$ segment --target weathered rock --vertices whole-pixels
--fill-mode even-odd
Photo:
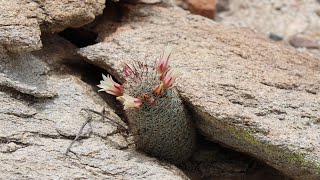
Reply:
[[[0,0],[0,47],[16,52],[21,51],[30,51],[40,49],[42,45],[40,38],[41,33],[40,29],[39,24],[36,18],[32,16],[32,13],[39,14],[39,9],[35,11],[37,9],[34,5],[34,3],[27,4],[26,2],[17,0],[12,1]],[[23,11],[20,9],[24,9]]]
[[[294,0],[280,1],[271,1],[249,0],[245,0],[243,1],[234,1],[230,2],[230,12],[226,12],[219,14],[222,18],[221,23],[228,25],[232,25],[242,27],[249,27],[263,33],[267,35],[272,32],[283,36],[286,38],[288,38],[296,34],[301,33],[307,30],[314,30],[319,29],[318,16],[314,13],[315,7],[319,7],[316,1],[312,0],[307,0],[302,3]]]
[[[316,10],[315,12],[320,18],[320,9],[318,10]]]
[[[261,38],[248,30],[223,27],[208,19],[198,16],[191,15],[177,8],[164,9],[160,7],[137,6],[129,7],[130,11],[123,23],[112,23],[118,30],[107,33],[111,23],[101,24],[97,28],[104,42],[80,49],[79,53],[92,63],[108,70],[121,81],[122,77],[122,63],[129,63],[135,60],[145,60],[149,62],[154,62],[166,44],[172,44],[174,51],[172,65],[181,69],[182,75],[177,84],[182,97],[192,110],[195,117],[195,122],[202,134],[208,138],[252,155],[258,158],[295,179],[320,179],[320,126],[319,122],[320,110],[320,79],[318,75],[320,70],[320,62],[316,59]]]
[[[230,0],[217,0],[217,2],[216,6],[217,12],[228,11],[229,9]]]
[[[309,0],[299,1],[293,0],[279,1],[267,0],[269,1],[253,0],[245,0],[241,1],[230,1],[230,10],[225,12],[219,13],[219,20],[222,24],[235,26],[238,27],[248,27],[262,34],[266,37],[271,33],[277,34],[283,37],[286,43],[293,36],[299,34],[307,35],[314,40],[320,41],[319,29],[320,29],[319,17],[315,12],[320,6],[315,0]],[[320,50],[312,49],[302,50],[316,57],[320,57]]]
[[[26,52],[40,49],[42,45],[40,37],[42,31],[51,33],[61,31],[69,27],[79,27],[94,20],[95,16],[101,14],[104,8],[105,0],[89,0],[85,1],[63,0],[58,1],[52,0],[41,1],[21,0],[14,0],[10,1],[4,0],[0,0],[0,49],[1,47],[13,52],[19,52],[21,51]]]
[[[293,47],[300,48],[305,48],[316,49],[320,48],[320,44],[316,41],[310,38],[302,36],[292,36],[294,37],[290,38],[289,42]]]
[[[188,9],[191,13],[201,15],[212,19],[213,18],[215,17],[216,11],[216,4],[217,4],[216,0],[186,0],[187,9]]]
[[[47,98],[54,97],[56,94],[55,90],[51,88],[48,88],[48,78],[46,75],[49,71],[48,67],[44,65],[46,63],[39,61],[36,57],[25,54],[7,54],[3,51],[0,55],[1,62],[0,69],[0,87],[12,88],[21,93],[31,95],[38,98]]]
[[[121,124],[121,120],[112,110],[97,94],[96,89],[80,80],[79,75],[69,75],[66,67],[57,64],[60,60],[73,61],[67,57],[62,58],[68,46],[66,41],[56,40],[54,45],[46,46],[42,51],[32,54],[26,54],[1,56],[0,67],[10,67],[18,64],[23,64],[24,69],[19,68],[15,71],[23,70],[25,74],[16,72],[13,77],[9,71],[3,71],[11,81],[16,82],[20,89],[3,84],[0,89],[0,100],[1,104],[0,111],[0,173],[2,179],[133,179],[186,179],[182,172],[174,166],[162,163],[157,160],[138,153],[128,147],[128,143],[113,124],[99,121],[101,117],[93,115],[92,136],[88,136],[89,130],[88,125],[84,130],[81,140],[70,149],[75,153],[69,153],[69,156],[64,155],[66,149],[86,119],[86,114],[81,111],[82,107],[100,111],[104,106],[110,113],[109,118]],[[54,88],[57,96],[45,99],[28,95],[29,87],[24,86],[38,78],[38,85],[47,84],[40,91],[48,91]],[[39,71],[50,69],[50,74],[42,74],[43,78],[39,77]],[[55,61],[55,67],[49,64]],[[48,65],[45,61],[50,62]]]

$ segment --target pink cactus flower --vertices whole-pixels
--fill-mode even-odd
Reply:
[[[164,84],[161,82],[158,86],[153,89],[153,93],[157,96],[161,96],[164,92]]]
[[[139,98],[135,98],[130,96],[126,94],[123,94],[123,95],[116,98],[118,101],[122,102],[124,106],[124,110],[131,109],[138,109],[142,106],[142,102]]]
[[[180,71],[176,69],[168,69],[163,75],[162,73],[161,79],[163,83],[163,87],[166,88],[170,88],[175,81],[178,76],[180,75]]]
[[[103,80],[99,82],[101,83],[98,85],[97,86],[102,89],[98,90],[100,91],[104,91],[109,94],[117,96],[122,96],[123,94],[123,86],[113,81],[112,77],[110,75],[104,76],[106,75],[102,74]]]
[[[163,52],[162,55],[161,55],[157,65],[157,70],[159,74],[161,74],[165,72],[167,69],[168,71],[169,65],[169,60],[172,53],[171,50],[172,49],[167,47]]]

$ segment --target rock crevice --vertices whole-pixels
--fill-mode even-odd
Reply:
[[[175,7],[167,8],[142,5],[138,6],[127,6],[129,13],[122,19],[122,23],[114,22],[118,28],[113,34],[103,38],[103,42],[80,49],[79,54],[87,58],[89,62],[107,70],[121,81],[122,77],[122,63],[129,63],[135,60],[144,60],[152,63],[167,43],[172,45],[174,52],[172,65],[181,69],[182,75],[177,83],[177,87],[182,97],[199,116],[195,121],[198,128],[207,138],[227,145],[240,151],[250,154],[292,177],[298,179],[319,179],[320,143],[319,124],[315,123],[304,115],[308,114],[313,117],[320,117],[320,104],[319,99],[320,81],[319,77],[320,67],[318,60],[307,55],[297,53],[296,51],[279,44],[273,43],[255,34],[249,30],[236,28],[224,27],[208,19],[202,17],[191,15]],[[95,30],[100,35],[107,34],[108,28],[112,22],[106,20],[99,23]]]

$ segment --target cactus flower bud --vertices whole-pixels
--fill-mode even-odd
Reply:
[[[175,82],[176,78],[180,75],[180,71],[176,69],[171,69],[167,70],[163,75],[162,73],[161,79],[163,83],[163,87],[166,88],[167,88],[171,87],[174,82]]]
[[[171,48],[168,48],[168,47],[163,51],[162,55],[161,55],[157,65],[157,70],[159,74],[161,74],[165,72],[167,69],[168,71],[169,65],[169,61],[171,54]]]
[[[154,98],[147,93],[146,93],[141,96],[141,100],[143,100],[147,102],[152,105],[154,105],[156,102]]]
[[[134,74],[134,68],[132,66],[125,63],[123,69],[124,73],[126,77],[131,76],[129,75]]]
[[[102,89],[98,90],[100,91],[104,91],[109,94],[117,96],[122,96],[123,94],[123,86],[113,81],[112,77],[110,75],[104,76],[106,75],[102,74],[103,80],[99,82],[101,83],[98,85],[97,86]]]
[[[116,98],[118,101],[122,102],[124,106],[124,110],[126,110],[130,108],[133,109],[138,109],[142,106],[142,102],[139,98],[135,98],[130,96],[126,94],[123,94],[123,95]]]
[[[157,96],[161,96],[163,94],[164,90],[164,85],[161,81],[161,83],[153,89],[153,93]]]

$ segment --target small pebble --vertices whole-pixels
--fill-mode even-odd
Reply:
[[[283,39],[283,37],[274,33],[270,33],[269,36],[269,38],[275,41],[282,41]]]
[[[17,149],[17,145],[15,143],[11,142],[8,144],[7,145],[7,150],[8,152],[12,152],[16,150]]]

